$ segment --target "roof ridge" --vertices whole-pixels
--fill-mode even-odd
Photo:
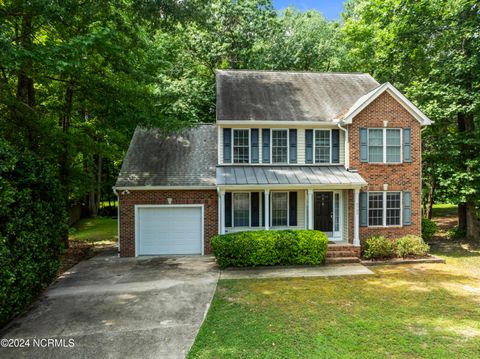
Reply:
[[[261,70],[253,69],[255,70],[247,69],[215,69],[215,72],[248,72],[271,73],[286,73],[309,74],[337,74],[360,75],[367,75],[373,77],[371,74],[364,72],[357,72],[335,71],[329,71],[325,72],[315,71],[288,70]]]

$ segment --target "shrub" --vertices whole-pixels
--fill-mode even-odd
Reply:
[[[383,236],[373,236],[370,237],[362,243],[362,256],[366,259],[375,259],[390,258],[394,253],[394,247],[392,241],[388,239]]]
[[[447,234],[448,236],[448,238],[453,239],[465,238],[466,236],[466,231],[461,229],[457,226],[454,227],[450,229],[449,229]]]
[[[325,261],[328,243],[328,238],[323,232],[311,230],[262,230],[258,231],[250,231],[219,235],[212,238],[212,249],[218,263],[221,268],[225,268],[229,266],[239,267],[258,266],[300,264],[306,264],[311,265],[320,264]]]
[[[4,141],[0,140],[0,321],[0,325],[19,312],[36,296],[43,287],[49,284],[56,274],[59,266],[59,254],[62,248],[62,236],[66,230],[66,216],[62,193],[53,167],[33,154],[26,151],[17,151]]]
[[[424,241],[421,237],[413,235],[407,235],[396,240],[395,244],[397,256],[404,258],[408,256],[423,256],[427,254],[429,250],[429,247]]]
[[[431,220],[426,218],[422,218],[422,237],[424,241],[430,241],[433,236],[436,232],[437,230],[437,226],[435,222]]]

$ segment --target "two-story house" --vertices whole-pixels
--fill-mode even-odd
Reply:
[[[331,244],[351,248],[357,256],[361,240],[375,234],[397,237],[407,234],[421,235],[421,128],[432,123],[424,114],[389,83],[380,84],[368,74],[254,71],[216,71],[217,113],[216,124],[204,124],[176,134],[163,134],[153,129],[137,129],[131,143],[115,187],[119,197],[119,250],[121,256],[176,254],[210,254],[210,238],[219,233],[264,229],[316,229],[327,233]]]

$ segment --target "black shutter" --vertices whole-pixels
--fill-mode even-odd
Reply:
[[[251,163],[259,163],[259,130],[257,129],[251,129]]]
[[[297,163],[297,130],[295,129],[290,129],[289,132],[289,157],[290,163]]]
[[[231,128],[224,128],[223,131],[223,162],[226,163],[231,163],[232,161],[231,157],[232,149],[232,143],[231,139],[232,133]]]
[[[333,129],[332,132],[332,163],[339,163],[339,158],[340,154],[339,147],[339,130],[337,129]]]
[[[260,211],[259,210],[259,192],[252,192],[251,195],[251,226],[253,227],[257,227],[260,225],[259,216]]]
[[[270,129],[263,129],[262,132],[262,142],[263,140],[262,147],[262,162],[265,163],[270,163]]]
[[[289,192],[289,226],[297,226],[297,192]]]
[[[310,129],[305,131],[305,163],[313,163],[313,130]]]
[[[226,192],[225,195],[225,227],[232,227],[232,193],[230,192]]]

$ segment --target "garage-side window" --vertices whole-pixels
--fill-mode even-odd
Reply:
[[[250,220],[250,211],[249,213],[250,205],[250,198],[249,193],[233,193],[233,211],[234,227],[248,227]]]

